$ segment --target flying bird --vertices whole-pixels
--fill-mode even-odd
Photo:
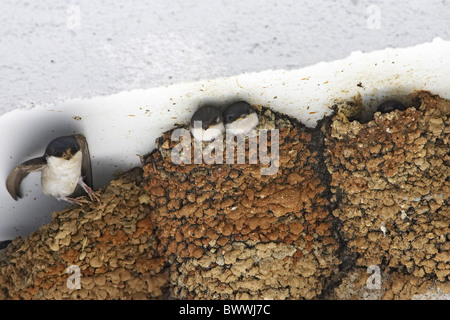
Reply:
[[[100,201],[97,195],[93,190],[93,182],[90,155],[87,142],[85,136],[81,134],[72,135],[59,137],[51,141],[48,145],[43,156],[31,159],[22,163],[12,170],[6,181],[6,187],[13,199],[17,200],[22,197],[20,189],[20,185],[23,179],[31,172],[41,172],[41,185],[44,194],[54,197],[59,200],[64,200],[76,204],[81,204],[87,202],[85,198],[79,196],[85,191],[89,196],[92,201]]]

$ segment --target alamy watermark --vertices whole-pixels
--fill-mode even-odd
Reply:
[[[81,271],[79,266],[75,265],[70,265],[65,271],[65,273],[73,274],[67,279],[66,284],[67,288],[71,290],[77,290],[81,289]]]
[[[64,272],[68,274],[71,274],[66,281],[66,285],[68,289],[73,290],[77,290],[81,289],[81,271],[79,266],[75,265],[70,265]],[[367,288],[373,290],[377,290],[381,289],[381,274],[380,267],[376,265],[372,265],[367,268],[366,273],[372,274],[368,278],[366,282]]]
[[[246,138],[248,138],[248,164],[257,164],[259,157],[259,162],[263,165],[260,170],[262,175],[272,175],[277,173],[279,168],[279,130],[275,129],[269,130],[261,129],[258,135],[234,135],[227,131],[225,137],[226,155],[225,153],[226,164],[246,164]],[[204,149],[202,142],[194,139],[194,164],[224,164],[224,135],[219,135],[216,139],[212,140]],[[171,159],[174,164],[191,164],[192,146],[192,139],[190,131],[186,129],[180,128],[173,131],[171,137],[171,141],[180,142],[171,150]],[[269,134],[270,130],[270,154],[269,153],[269,144],[268,140]],[[235,149],[236,151],[236,162],[235,159]]]
[[[367,7],[366,11],[369,15],[369,16],[366,21],[367,27],[369,29],[381,29],[381,11],[379,6],[375,5],[369,5],[371,6]]]
[[[369,273],[371,274],[367,280],[366,283],[368,289],[373,289],[371,290],[380,289],[381,287],[381,276],[380,267],[376,265],[372,265],[367,268],[367,273]]]
[[[66,12],[68,15],[66,23],[67,28],[70,30],[75,30],[80,28],[81,24],[81,11],[79,6],[77,5],[70,5],[69,7],[68,5]]]

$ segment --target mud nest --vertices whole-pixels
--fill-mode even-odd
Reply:
[[[352,104],[342,103],[336,108],[336,112],[313,129],[307,128],[294,119],[262,107],[257,108],[261,120],[258,129],[279,129],[279,156],[276,174],[260,174],[266,164],[237,164],[237,153],[232,164],[227,164],[225,158],[227,145],[223,145],[223,164],[175,164],[170,157],[177,143],[171,140],[171,130],[157,140],[157,148],[143,158],[142,167],[131,170],[102,190],[100,204],[94,203],[53,213],[53,221],[24,239],[17,238],[5,249],[0,251],[0,299],[351,299],[407,299],[431,289],[449,293],[450,262],[450,213],[448,208],[450,192],[450,103],[426,92],[416,92],[412,97],[419,103],[414,107],[385,114],[375,113],[373,120],[363,124],[348,119]],[[367,288],[368,266],[375,266],[380,270],[381,288]],[[79,270],[80,288],[70,287],[73,265]],[[247,139],[244,154],[247,161],[254,152]],[[192,143],[190,159],[196,159]],[[269,155],[274,144],[269,138]]]

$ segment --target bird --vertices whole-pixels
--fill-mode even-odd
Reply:
[[[190,130],[194,138],[199,141],[211,141],[223,135],[225,131],[222,112],[214,106],[210,105],[204,105],[195,112],[191,118],[190,126]]]
[[[81,197],[83,190],[87,193],[92,201],[100,201],[97,194],[93,190],[93,183],[91,163],[87,140],[83,134],[72,134],[74,135],[63,136],[53,139],[46,148],[43,156],[31,159],[22,163],[13,169],[7,178],[6,185],[8,191],[15,201],[22,197],[20,189],[20,185],[23,179],[31,172],[41,172],[41,185],[44,194],[54,197],[59,200],[64,200],[74,204],[80,204],[88,202],[85,198]]]
[[[406,110],[406,108],[401,102],[394,100],[389,100],[380,104],[377,109],[377,112],[386,113],[387,113],[391,112],[395,110],[404,111]]]
[[[225,109],[223,114],[224,118],[226,132],[235,135],[240,135],[248,133],[254,129],[258,125],[259,121],[255,108],[248,103],[244,101],[240,101],[230,105]]]

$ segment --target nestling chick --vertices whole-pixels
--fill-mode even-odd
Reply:
[[[223,122],[223,117],[221,111],[217,108],[210,105],[206,105],[199,108],[194,114],[191,119],[190,128],[192,134],[196,140],[201,141],[211,141],[219,137],[224,133],[225,129]]]
[[[259,121],[258,116],[255,110],[251,105],[244,101],[240,101],[232,104],[225,109],[224,114],[224,118],[226,131],[234,135],[239,135],[248,133],[252,130],[258,125]]]

